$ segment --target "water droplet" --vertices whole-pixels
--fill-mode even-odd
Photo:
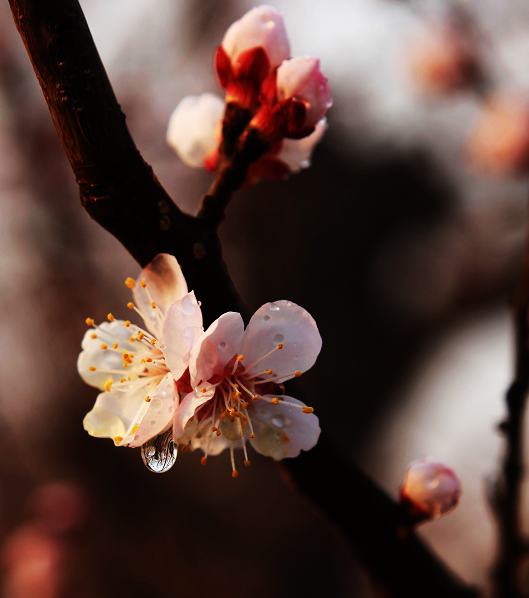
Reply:
[[[224,350],[226,348],[227,344],[225,341],[221,341],[218,345],[219,349]]]
[[[172,439],[172,429],[150,440],[140,448],[143,461],[148,470],[155,473],[163,473],[169,470],[175,463],[177,456],[177,448]]]
[[[280,310],[280,306],[272,302],[271,304],[270,302],[270,310],[273,311],[278,311]]]
[[[284,340],[284,335],[280,334],[276,334],[274,337],[274,342],[279,343],[283,342]]]
[[[279,428],[281,428],[285,426],[284,418],[280,416],[274,416],[271,421],[273,425]]]

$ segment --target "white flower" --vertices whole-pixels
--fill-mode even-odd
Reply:
[[[439,517],[452,509],[458,504],[461,493],[461,484],[456,474],[444,464],[428,459],[421,459],[410,464],[401,488],[401,500],[410,506],[415,515],[421,518],[428,519]]]
[[[283,18],[281,14],[270,6],[264,5],[253,8],[242,17],[231,25],[227,31],[222,42],[222,47],[230,59],[232,64],[236,63],[241,54],[250,49],[261,46],[266,52],[271,68],[278,66],[290,56],[290,46]]]
[[[310,407],[287,395],[275,392],[276,386],[292,378],[299,376],[313,365],[321,348],[321,339],[315,321],[304,309],[289,301],[279,301],[263,305],[254,315],[245,331],[241,315],[232,311],[222,315],[199,337],[191,352],[189,366],[191,389],[181,402],[174,417],[174,438],[181,444],[189,444],[192,449],[201,449],[204,453],[204,462],[208,455],[217,454],[226,448],[230,450],[233,477],[238,476],[234,458],[234,448],[241,448],[244,452],[244,463],[249,464],[246,446],[248,440],[259,453],[278,460],[299,455],[301,450],[308,450],[316,444],[320,431],[318,420]],[[170,311],[164,324],[169,329],[175,328]]]
[[[220,141],[222,116],[224,111],[224,101],[216,95],[208,93],[197,96],[187,96],[180,101],[170,118],[166,138],[168,143],[176,152],[185,164],[192,167],[204,167],[208,158],[215,153]]]
[[[107,321],[97,327],[91,318],[86,318],[90,329],[85,333],[78,361],[78,371],[85,382],[101,390],[93,408],[84,418],[83,426],[91,436],[111,438],[117,446],[140,446],[163,431],[170,427],[178,398],[178,393],[175,383],[186,370],[191,348],[194,342],[195,325],[202,331],[202,323],[191,319],[182,322],[179,335],[172,334],[163,338],[163,327],[170,306],[172,314],[186,313],[198,305],[193,293],[188,293],[186,282],[175,258],[166,254],[160,254],[142,271],[137,282],[129,277],[124,283],[133,290],[134,301],[127,305],[143,318],[147,331],[127,321],[116,320],[112,314],[108,314]]]
[[[322,138],[328,127],[327,120],[324,118],[317,123],[313,132],[309,135],[300,139],[284,139],[282,143],[280,151],[277,155],[277,159],[284,163],[288,167],[291,172],[296,172],[309,167],[313,150]]]
[[[313,127],[322,119],[327,111],[333,105],[327,80],[320,70],[320,64],[318,59],[309,57],[295,57],[282,63],[277,72],[277,100],[281,101],[290,98],[298,99],[304,103],[306,108],[305,126],[309,128]]]

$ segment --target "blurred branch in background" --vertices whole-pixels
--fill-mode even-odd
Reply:
[[[58,0],[44,4],[35,0],[10,0],[12,11],[33,63],[58,131],[79,183],[83,204],[92,217],[118,238],[140,263],[145,264],[158,252],[167,251],[177,256],[189,281],[199,296],[207,297],[208,321],[228,309],[239,309],[239,301],[222,260],[215,223],[194,219],[182,213],[172,202],[139,154],[129,134],[78,4],[75,0]],[[468,596],[474,593],[447,570],[409,530],[398,506],[362,474],[338,457],[332,449],[323,442],[290,468],[290,473],[303,491],[328,512],[348,535],[353,545],[379,583],[395,595],[413,594],[428,588],[431,596]],[[330,475],[329,466],[339,473]]]

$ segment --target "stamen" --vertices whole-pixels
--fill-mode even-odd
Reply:
[[[86,318],[85,319],[85,324],[89,327],[93,327],[95,326],[95,322],[93,318],[89,317],[88,317]]]
[[[239,474],[236,468],[235,463],[234,452],[233,447],[230,447],[230,458],[232,470],[231,474],[232,478],[236,479],[239,475]]]
[[[277,405],[280,403],[279,399],[277,397],[273,397],[270,401],[272,404]]]
[[[133,302],[128,302],[126,305],[127,308],[131,310],[134,310],[135,308],[135,306]]]
[[[94,366],[90,366],[89,369],[89,371],[94,372],[96,371],[96,367]]]
[[[129,320],[125,320],[123,323],[126,328],[129,328],[131,325],[131,321]]]
[[[104,384],[104,389],[106,392],[110,392],[111,389],[113,384],[113,379],[108,379]]]
[[[113,322],[115,319],[114,315],[110,312],[109,312],[106,317],[109,322]]]
[[[127,277],[124,282],[125,286],[130,289],[132,289],[134,288],[136,283],[135,279],[131,278],[132,277]]]
[[[106,343],[102,343],[100,346],[101,350],[103,350],[104,351],[108,349],[108,345]]]
[[[95,339],[94,340],[98,338],[96,333],[93,333],[90,335],[91,339]]]
[[[314,412],[314,408],[309,406],[306,406],[302,408],[303,413],[310,414]]]
[[[147,282],[146,284],[145,280],[141,280],[140,282],[140,286],[145,289],[147,286]]]
[[[256,365],[274,353],[274,352],[278,350],[282,350],[284,347],[284,343],[278,343],[275,347],[265,354],[255,360],[250,364],[246,366],[246,370],[248,371],[250,370]]]

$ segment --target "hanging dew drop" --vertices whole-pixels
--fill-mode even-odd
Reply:
[[[141,447],[141,453],[143,461],[148,470],[155,473],[164,473],[171,469],[175,462],[177,457],[177,447],[173,441],[172,436],[172,431],[170,430],[157,436],[149,441]]]

